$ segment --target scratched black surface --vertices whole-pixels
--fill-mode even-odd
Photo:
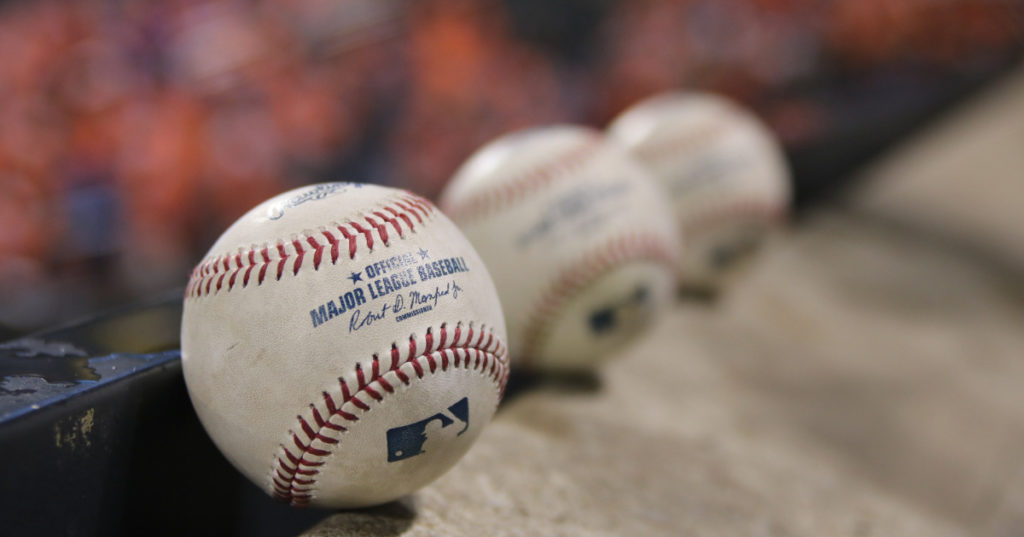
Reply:
[[[184,385],[177,346],[181,308],[180,291],[152,302],[0,344],[0,453],[6,462],[0,480],[0,536],[92,535],[296,535],[327,515],[323,511],[295,509],[273,501],[235,471],[210,441],[194,413]]]
[[[0,423],[28,414],[49,404],[59,404],[64,399],[145,370],[178,359],[177,354],[169,351],[177,348],[178,329],[181,312],[180,292],[175,290],[138,306],[110,312],[82,322],[0,343]],[[140,322],[152,328],[141,338],[126,333]]]

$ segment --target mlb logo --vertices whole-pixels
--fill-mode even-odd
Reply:
[[[453,436],[460,436],[469,428],[469,411],[468,398],[463,398],[447,408],[447,412],[439,412],[425,419],[403,426],[392,428],[387,431],[388,457],[388,462],[395,462],[413,457],[430,450],[430,441],[439,436],[440,431],[454,425],[458,422],[462,424],[461,429]]]

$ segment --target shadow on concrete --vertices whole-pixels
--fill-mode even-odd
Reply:
[[[322,521],[313,529],[308,532],[305,537],[325,536],[338,537],[392,537],[402,535],[409,529],[416,518],[415,496],[409,496],[402,499],[378,506],[362,509],[340,512],[331,515]]]
[[[566,395],[591,395],[599,393],[602,389],[603,382],[599,371],[560,372],[518,372],[514,370],[509,379],[503,400],[499,406],[499,412],[514,400],[526,393],[540,391],[547,391],[556,392]]]

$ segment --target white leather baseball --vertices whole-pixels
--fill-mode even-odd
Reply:
[[[608,129],[609,136],[628,147],[664,187],[674,208],[686,245],[679,271],[680,282],[685,287],[715,290],[736,274],[771,229],[778,227],[788,211],[790,192],[789,172],[783,154],[774,136],[755,116],[724,98],[709,94],[680,92],[657,95],[635,105],[618,117]]]
[[[504,322],[495,288],[481,259],[458,229],[427,201],[401,190],[362,184],[330,183],[304,187],[279,195],[250,210],[223,233],[193,273],[186,291],[181,337],[183,369],[190,396],[203,425],[221,451],[243,473],[277,499],[297,505],[356,507],[386,502],[416,490],[441,475],[462,456],[494,414],[508,374]]]
[[[509,329],[509,348],[514,363],[540,369],[581,369],[593,366],[644,330],[667,301],[674,281],[674,266],[681,246],[669,207],[661,200],[656,186],[622,148],[608,144],[600,132],[584,127],[554,126],[518,132],[499,138],[476,152],[458,171],[442,194],[440,205],[463,230],[487,264],[498,288]]]

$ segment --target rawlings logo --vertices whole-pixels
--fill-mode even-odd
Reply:
[[[559,196],[547,204],[538,220],[516,239],[517,246],[524,248],[552,234],[557,233],[560,227],[584,225],[591,220],[601,220],[600,212],[607,200],[628,194],[631,185],[626,182],[614,182],[616,183],[595,186],[591,185],[581,185]]]
[[[670,194],[674,197],[690,196],[692,191],[714,186],[725,181],[755,164],[748,156],[720,154],[711,154],[696,160],[692,166],[681,170],[681,174],[674,177],[670,180],[668,187]]]
[[[344,191],[347,187],[360,188],[364,185],[357,183],[343,183],[331,183],[319,184],[279,204],[274,205],[268,209],[268,218],[271,220],[277,220],[283,217],[287,209],[292,208],[312,200],[319,200]]]

